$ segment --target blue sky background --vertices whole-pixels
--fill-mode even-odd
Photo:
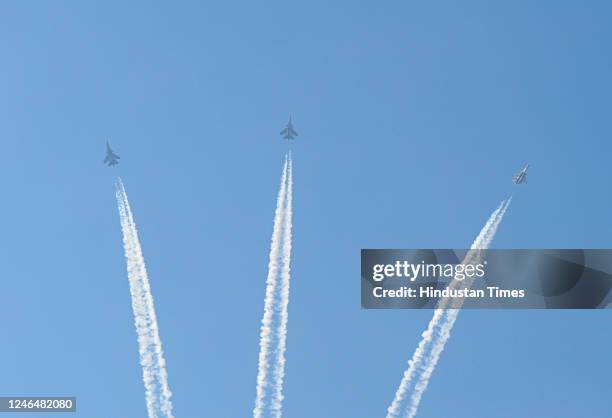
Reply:
[[[359,304],[359,248],[467,248],[499,201],[514,193],[514,200],[493,244],[498,248],[609,248],[612,238],[610,177],[612,70],[610,54],[612,4],[605,1],[493,1],[427,2],[195,2],[4,2],[0,7],[0,119],[2,207],[0,316],[4,335],[0,344],[0,395],[77,395],[79,418],[145,417],[146,413],[113,182],[121,174],[134,210],[156,302],[177,418],[250,416],[254,401],[259,332],[274,204],[286,145],[278,135],[291,111],[300,137],[294,144],[294,250],[284,408],[286,417],[383,417],[409,360],[431,315],[430,311],[362,311]],[[480,311],[462,313],[421,405],[419,417],[609,417],[610,320],[609,311]],[[102,165],[106,139],[123,158],[115,170]],[[529,185],[512,188],[511,177],[525,163],[532,163]]]

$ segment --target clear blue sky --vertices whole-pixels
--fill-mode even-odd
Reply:
[[[612,5],[606,1],[396,1],[212,2],[3,2],[0,8],[0,119],[2,207],[0,316],[4,335],[0,344],[0,394],[78,396],[80,418],[138,418],[146,414],[113,182],[121,174],[133,206],[154,293],[177,418],[230,418],[250,416],[254,401],[259,332],[274,204],[286,145],[278,135],[291,111],[299,137],[294,144],[294,249],[284,409],[286,417],[383,417],[431,311],[362,311],[359,302],[359,248],[467,248],[497,203],[514,192],[514,200],[495,240],[495,248],[611,247],[612,60],[610,53]],[[480,311],[462,313],[421,405],[420,418],[609,417],[611,319],[608,311]],[[105,168],[102,163],[106,139],[123,158],[118,169]],[[512,188],[511,177],[525,163],[532,164],[529,185]]]

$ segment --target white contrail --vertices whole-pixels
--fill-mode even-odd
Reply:
[[[143,297],[137,277],[139,273],[138,268],[137,256],[133,250],[131,228],[123,199],[118,189],[116,197],[118,204],[123,235],[124,248],[127,261],[127,265],[135,327],[137,331],[141,366],[143,370],[143,380],[145,388],[146,403],[149,418],[156,416],[155,393],[155,385],[153,375],[150,371],[152,367],[152,357],[148,350],[149,335]]]
[[[447,299],[440,300],[432,318],[429,323],[415,352],[408,363],[408,367],[404,374],[394,398],[387,411],[387,418],[399,418],[406,407],[407,396],[413,379],[418,373],[418,378],[407,412],[402,416],[413,417],[435,366],[456,318],[457,310],[445,310],[449,302]],[[474,264],[474,257],[481,255],[479,250],[489,248],[498,226],[502,219],[511,199],[507,201],[503,201],[490,217],[474,241],[463,263],[468,264]],[[446,316],[450,311],[455,313],[449,328],[441,328],[445,324],[449,324]],[[446,332],[447,335],[440,346],[440,339]],[[433,350],[439,350],[436,355]]]
[[[447,342],[464,300],[463,298],[454,299],[446,311],[446,317],[442,319],[436,330],[432,348],[430,353],[425,359],[422,372],[419,376],[412,395],[406,416],[408,418],[414,418],[417,412],[422,396],[428,385],[431,376],[438,362],[440,356]],[[503,206],[484,234],[481,233],[472,246],[462,263],[465,264],[476,264],[480,263],[484,254],[480,251],[487,249],[490,245],[497,229],[511,201],[511,197]],[[469,288],[474,279],[465,279],[463,286]],[[444,306],[448,305],[450,301],[445,301]]]
[[[273,418],[280,418],[282,414],[282,404],[283,396],[282,392],[284,377],[286,341],[287,334],[290,279],[290,267],[292,243],[292,164],[291,155],[289,152],[288,164],[287,186],[286,205],[284,215],[282,251],[282,262],[279,306],[280,316],[278,328],[278,350],[277,348],[274,376],[274,380],[275,386],[271,401],[271,410]]]
[[[264,312],[260,332],[260,345],[255,404],[253,411],[254,418],[260,418],[265,415],[276,416],[276,411],[272,407],[277,405],[271,401],[276,398],[277,389],[279,385],[278,361],[283,357],[279,356],[282,339],[278,328],[282,321],[279,318],[279,309],[283,287],[283,279],[279,277],[280,269],[288,268],[287,264],[283,262],[286,236],[283,235],[287,220],[285,216],[287,209],[289,158],[286,156],[277,199],[269,257],[268,271],[264,304]]]
[[[164,417],[172,418],[171,392],[168,385],[165,364],[154,305],[144,261],[133,216],[123,184],[119,178],[117,189],[117,195],[120,211],[124,237],[132,297],[135,320],[139,337],[139,342],[143,372],[143,377],[147,394],[147,405],[150,417],[157,417],[159,411]]]
[[[156,418],[160,417],[173,418],[171,397],[161,342],[152,295],[136,227],[125,189],[122,182],[118,178],[116,194],[120,216],[130,289],[135,324],[138,336],[139,350],[145,388],[147,408],[149,418]]]

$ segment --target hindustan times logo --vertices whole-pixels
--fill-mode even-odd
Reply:
[[[465,279],[480,278],[485,275],[485,267],[487,262],[476,264],[430,264],[423,261],[419,263],[411,263],[405,260],[400,262],[399,260],[392,264],[377,264],[373,265],[372,278],[375,282],[380,282],[388,278],[406,278],[413,282],[419,278],[444,278],[462,281]]]

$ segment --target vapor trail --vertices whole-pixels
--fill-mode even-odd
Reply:
[[[402,416],[408,418],[413,418],[416,413],[420,401],[446,342],[448,339],[462,303],[454,303],[451,309],[446,309],[450,302],[447,298],[443,298],[439,302],[432,318],[429,323],[415,352],[408,363],[408,367],[404,374],[394,398],[387,411],[387,418],[398,418]],[[481,250],[486,250],[490,245],[497,229],[510,203],[511,199],[502,202],[492,214],[474,241],[462,264],[476,264],[478,259],[482,256]],[[412,395],[408,403],[407,396],[413,380],[417,375],[417,380]],[[405,414],[401,414],[405,410]]]
[[[284,379],[286,341],[287,333],[289,295],[290,283],[290,267],[292,243],[292,164],[291,155],[289,152],[286,204],[284,216],[284,225],[282,247],[282,263],[279,306],[280,316],[278,331],[278,349],[274,373],[274,379],[275,385],[271,403],[272,416],[276,418],[280,418],[282,414],[282,404],[283,396],[282,391]]]
[[[281,416],[282,387],[284,372],[284,354],[286,337],[288,294],[289,288],[291,241],[291,194],[292,190],[291,169],[291,158],[290,153],[285,159],[277,201],[270,249],[263,318],[260,330],[260,344],[255,406],[253,410],[254,418],[260,418],[264,416],[277,417]]]
[[[121,222],[132,304],[135,325],[138,336],[139,351],[145,389],[147,409],[149,418],[156,418],[160,417],[173,418],[171,396],[171,392],[169,388],[162,347],[152,295],[136,227],[125,189],[119,178],[116,187],[116,195]]]
[[[436,331],[432,349],[425,361],[423,366],[423,370],[419,377],[414,389],[406,417],[412,418],[416,415],[422,396],[428,385],[431,376],[439,360],[441,354],[449,337],[463,303],[463,298],[459,298],[451,303],[450,308],[446,310],[446,318],[444,318]],[[475,242],[463,261],[464,264],[479,264],[482,260],[483,254],[480,250],[486,250],[490,245],[493,239],[495,233],[511,201],[511,197],[505,203],[485,233],[481,233]],[[475,278],[465,280],[464,286],[470,287]],[[449,301],[445,301],[444,305],[448,305]]]

